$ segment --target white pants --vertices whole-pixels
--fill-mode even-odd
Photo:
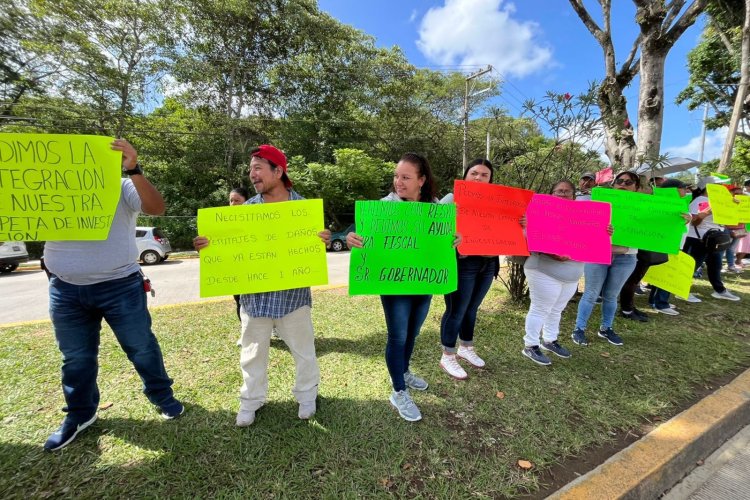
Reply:
[[[525,323],[525,331],[524,342],[526,347],[539,345],[540,332],[542,332],[542,338],[544,342],[551,342],[557,340],[559,332],[559,325],[562,311],[575,293],[577,288],[577,282],[562,282],[537,270],[525,269],[529,289],[531,302]]]
[[[243,377],[243,384],[241,388],[240,401],[241,408],[255,411],[265,404],[268,387],[268,366],[271,334],[275,325],[278,336],[287,344],[295,361],[296,373],[296,381],[292,392],[299,403],[312,402],[316,400],[320,374],[315,351],[311,310],[309,306],[304,306],[281,318],[250,317],[241,307],[241,319],[242,327],[240,365]]]

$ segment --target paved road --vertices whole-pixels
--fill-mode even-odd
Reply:
[[[48,292],[46,274],[40,270],[29,270],[0,275],[0,325],[24,321],[48,319]],[[183,260],[168,260],[158,265],[142,268],[153,282],[157,297],[149,298],[149,307],[206,300],[216,300],[216,298],[203,299],[199,298],[199,284],[198,280],[199,266],[199,259],[187,259]],[[349,252],[329,253],[327,255],[329,275],[329,284],[346,284],[348,280]]]
[[[702,466],[698,467],[679,483],[663,496],[663,500],[750,500],[750,426],[747,426],[704,461]]]

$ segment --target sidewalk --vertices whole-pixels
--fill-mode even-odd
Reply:
[[[705,478],[684,481],[696,485],[695,498],[718,499],[750,499],[750,452],[743,429],[750,425],[750,368],[728,384],[660,426],[627,448],[614,455],[603,464],[549,496],[548,499],[656,499],[678,483],[699,464],[703,464],[714,451],[729,439],[735,437],[741,441],[735,446],[735,440],[728,444],[730,450],[740,447],[738,452],[723,450],[718,454],[725,457]],[[672,500],[691,498],[692,491],[681,493],[678,487]],[[726,459],[725,453],[735,453],[733,460]],[[726,492],[735,491],[739,496],[729,496]],[[734,491],[732,482],[737,483]]]

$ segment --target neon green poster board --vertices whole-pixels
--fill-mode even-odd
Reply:
[[[447,294],[457,289],[457,269],[456,252],[452,245],[456,229],[456,209],[454,204],[441,204],[413,202],[373,201],[357,201],[355,205],[356,232],[363,237],[363,248],[353,248],[350,256],[349,295]]]
[[[682,213],[688,213],[689,199],[670,196],[654,196],[649,194],[604,188],[593,188],[591,200],[609,202],[612,206],[612,224],[614,228],[612,244],[670,254],[679,252],[682,236],[687,230]]]
[[[199,209],[197,217],[198,233],[210,240],[209,246],[200,251],[200,296],[204,297],[265,292],[327,284],[328,280],[327,270],[326,249],[318,234],[324,227],[322,199],[307,200]]]
[[[695,260],[689,255],[681,251],[676,255],[669,255],[669,261],[666,263],[650,267],[643,279],[650,284],[674,294],[682,298],[688,297],[693,279],[693,274],[695,270]]]
[[[107,238],[121,192],[121,172],[122,152],[110,150],[111,137],[52,134],[9,134],[0,134],[0,241],[93,240],[103,240]]]
[[[714,223],[724,225],[735,225],[739,223],[739,203],[735,203],[732,195],[724,185],[712,184],[708,184],[706,188],[713,217]]]
[[[738,206],[738,218],[740,223],[746,223],[750,222],[750,196],[746,195],[737,195],[736,199],[740,202]]]

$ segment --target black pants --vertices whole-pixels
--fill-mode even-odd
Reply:
[[[628,279],[623,286],[620,293],[620,306],[622,311],[632,311],[634,308],[634,299],[635,291],[641,281],[645,275],[650,266],[650,264],[637,260],[635,268]]]

